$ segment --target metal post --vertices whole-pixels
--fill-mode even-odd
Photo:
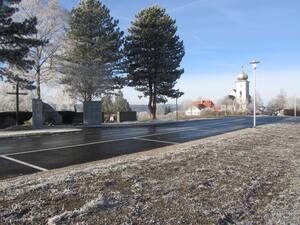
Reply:
[[[256,72],[257,64],[261,63],[260,62],[256,60],[254,60],[249,63],[252,65],[253,71],[253,78],[254,76],[253,84],[254,82],[253,87],[253,93],[254,91],[253,96],[253,128],[256,128]]]
[[[254,99],[253,108],[253,127],[256,128],[256,69],[255,67],[253,71],[254,75],[253,73],[254,77],[254,86],[253,84],[254,88],[254,97],[253,101]]]

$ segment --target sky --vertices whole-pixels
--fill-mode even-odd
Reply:
[[[186,54],[180,66],[186,70],[176,86],[186,94],[179,100],[203,98],[215,101],[225,96],[234,88],[236,77],[240,72],[242,66],[249,76],[250,86],[252,93],[252,70],[249,62],[254,58],[262,62],[257,67],[257,90],[265,103],[278,94],[282,89],[291,97],[296,96],[300,97],[300,29],[299,25],[300,17],[300,0],[294,0],[194,0],[103,0],[102,2],[109,8],[113,17],[119,20],[119,27],[126,32],[135,16],[139,11],[149,6],[158,5],[166,9],[167,13],[176,20],[178,28],[178,34],[184,42]],[[138,99],[139,93],[130,88],[124,88],[124,94],[131,104],[147,104],[147,98]],[[69,9],[78,5],[79,0],[59,0],[62,6]],[[175,99],[168,102],[173,103]]]

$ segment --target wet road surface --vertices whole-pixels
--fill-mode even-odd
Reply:
[[[82,132],[29,137],[0,139],[0,179],[38,172],[78,164],[109,158],[121,155],[144,151],[185,142],[247,128],[252,126],[252,117],[234,117],[232,118],[212,119],[191,121],[169,124],[154,125],[141,127],[107,128],[94,128],[84,129]],[[260,125],[274,123],[300,122],[299,119],[284,117],[258,117],[257,124]]]

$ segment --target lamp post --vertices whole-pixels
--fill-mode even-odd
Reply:
[[[294,117],[297,117],[297,99],[295,95],[294,102]]]
[[[260,62],[256,60],[254,60],[249,63],[252,65],[253,73],[253,84],[254,82],[253,87],[254,92],[253,95],[254,95],[253,98],[253,128],[256,128],[256,72],[257,64],[261,63]]]

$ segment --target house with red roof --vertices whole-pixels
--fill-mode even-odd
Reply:
[[[214,108],[214,103],[210,100],[199,100],[201,101],[196,101],[192,102],[192,103],[191,107],[186,110],[185,113],[186,116],[199,116],[203,110],[212,109]]]

